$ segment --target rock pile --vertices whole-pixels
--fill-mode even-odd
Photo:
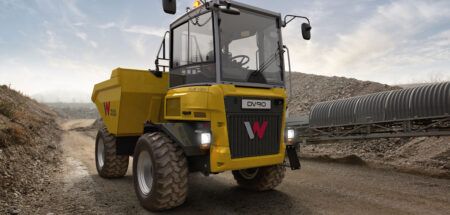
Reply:
[[[339,77],[331,77],[308,74],[293,72],[292,75],[292,82],[293,86],[292,91],[293,98],[289,100],[288,107],[289,107],[291,116],[304,115],[309,113],[309,110],[312,105],[319,102],[340,99],[379,92],[400,89],[399,87],[393,87],[388,85],[367,81],[361,81],[354,79]]]
[[[327,160],[328,161],[333,160],[338,162],[345,161],[359,161],[356,163],[366,163],[384,168],[388,167],[404,171],[424,174],[446,178],[450,178],[450,137],[435,137],[431,138],[421,137],[417,138],[399,139],[400,138],[387,139],[382,139],[366,141],[345,141],[321,144],[308,144],[300,146],[301,156],[308,158]],[[394,87],[378,83],[338,77],[331,77],[321,76],[299,73],[293,73],[293,98],[289,102],[290,115],[295,116],[308,115],[312,105],[318,102],[340,99],[361,95],[369,94],[377,92],[399,89],[399,87]],[[357,159],[346,159],[348,158],[359,158]]]
[[[5,86],[0,86],[0,214],[9,214],[25,213],[32,210],[38,204],[40,199],[45,192],[49,182],[49,178],[59,162],[59,157],[60,153],[58,145],[59,139],[59,129],[55,120],[56,114],[44,106],[29,98]]]

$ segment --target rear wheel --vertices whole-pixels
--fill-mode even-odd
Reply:
[[[129,156],[125,155],[116,155],[116,140],[114,136],[109,133],[105,127],[102,127],[98,132],[96,140],[95,155],[96,165],[97,171],[100,176],[104,178],[117,178],[122,177],[126,174],[128,167],[129,160]]]
[[[276,165],[264,167],[254,168],[239,170],[232,171],[232,173],[239,186],[243,188],[258,191],[264,191],[273,189],[281,183],[284,177],[285,173],[285,167],[282,165]]]
[[[181,148],[176,145],[164,134],[160,132],[155,132],[142,135],[139,139],[133,157],[133,170],[134,186],[136,194],[142,206],[147,209],[153,211],[157,211],[169,209],[176,207],[184,203],[187,196],[188,188],[188,168],[186,159]]]

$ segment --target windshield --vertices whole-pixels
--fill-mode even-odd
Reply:
[[[232,15],[221,13],[220,30],[221,42],[220,46],[222,66],[222,80],[232,82],[246,82],[266,84],[283,85],[279,43],[279,30],[277,27],[277,21],[275,17],[242,10],[240,15]]]

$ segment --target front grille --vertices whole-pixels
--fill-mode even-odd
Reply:
[[[227,120],[229,143],[232,158],[238,158],[277,154],[279,151],[280,145],[281,125],[281,121],[283,104],[282,100],[272,99],[272,110],[242,110],[240,107],[242,98],[238,97],[227,97],[226,100]],[[264,122],[268,122],[264,132],[257,132],[259,126],[260,130],[263,126]],[[251,129],[249,130],[245,125],[246,122]],[[253,140],[249,133],[253,133]],[[254,129],[255,123],[257,123],[256,130]]]

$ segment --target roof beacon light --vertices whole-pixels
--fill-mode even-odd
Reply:
[[[195,0],[193,4],[193,7],[194,9],[200,7],[202,4],[203,3],[199,0]]]

